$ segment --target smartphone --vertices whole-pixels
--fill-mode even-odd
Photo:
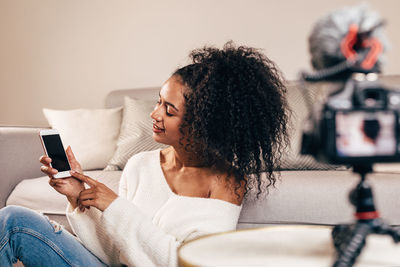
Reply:
[[[39,134],[40,136],[41,142],[46,155],[52,159],[52,161],[50,164],[51,167],[58,170],[57,174],[53,175],[54,178],[63,178],[71,176],[70,173],[71,168],[60,137],[59,132],[55,129],[47,129],[45,130],[41,130]]]

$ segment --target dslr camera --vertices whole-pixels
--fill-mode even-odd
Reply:
[[[339,81],[340,89],[328,94],[325,99],[310,110],[310,116],[303,129],[302,154],[311,155],[319,161],[335,164],[356,165],[370,165],[376,162],[395,162],[400,161],[400,138],[399,134],[400,126],[400,91],[388,88],[379,82],[377,73],[380,73],[381,56],[387,42],[381,30],[385,22],[378,16],[362,6],[361,8],[339,10],[330,14],[317,22],[309,39],[312,65],[318,72],[309,74],[302,73],[302,81],[314,82],[325,81]]]
[[[312,115],[304,126],[301,154],[312,155],[319,161],[335,164],[344,164],[348,165],[367,164],[378,162],[395,162],[400,161],[400,144],[399,140],[400,118],[400,92],[383,86],[379,81],[376,73],[356,73],[351,74],[344,84],[343,88],[331,93],[321,105],[316,115]]]

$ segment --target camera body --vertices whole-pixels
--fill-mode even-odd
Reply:
[[[346,164],[350,165],[367,164],[378,162],[395,162],[400,161],[400,144],[399,135],[400,125],[399,121],[400,115],[400,92],[383,86],[378,80],[377,73],[353,73],[345,82],[343,88],[332,93],[318,106],[319,110],[312,112],[303,130],[301,153],[314,156],[318,161],[336,164]]]

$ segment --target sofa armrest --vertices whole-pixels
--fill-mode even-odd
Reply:
[[[44,176],[40,169],[39,157],[44,154],[39,137],[39,131],[43,128],[23,127],[16,127],[0,126],[0,168],[1,172],[0,181],[0,208],[5,206],[7,198],[18,183],[24,179],[33,178]]]

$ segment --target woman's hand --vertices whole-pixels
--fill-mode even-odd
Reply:
[[[45,166],[41,166],[41,171],[50,177],[49,184],[58,192],[66,196],[73,207],[76,208],[78,204],[78,200],[80,192],[85,189],[83,182],[72,177],[62,178],[55,178],[52,176],[59,172],[50,166],[52,159],[44,155],[40,158],[40,162]],[[70,163],[71,169],[77,172],[82,172],[82,169],[79,163],[76,159],[70,147],[66,149],[67,156]]]
[[[79,205],[85,207],[92,206],[97,208],[103,212],[111,203],[114,200],[119,196],[113,191],[105,185],[89,177],[77,172],[71,171],[71,176],[89,185],[91,188],[83,190],[80,194],[78,201]]]

